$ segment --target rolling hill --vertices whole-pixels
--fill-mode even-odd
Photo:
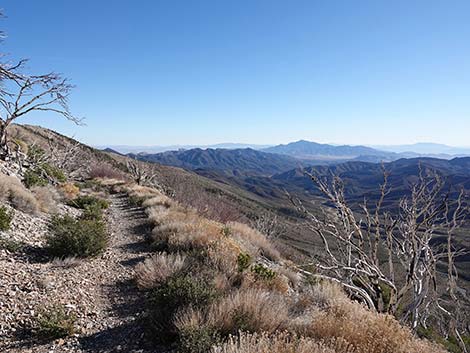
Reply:
[[[280,154],[306,160],[315,160],[320,161],[333,160],[342,161],[355,159],[360,160],[366,158],[370,160],[373,156],[375,161],[383,160],[388,161],[400,158],[397,154],[392,152],[380,151],[369,147],[361,146],[351,146],[345,145],[341,146],[337,146],[326,144],[321,144],[303,140],[294,142],[284,145],[279,145],[262,150],[266,152]]]
[[[150,162],[156,162],[165,165],[184,168],[190,170],[210,170],[229,175],[259,175],[268,176],[290,170],[297,167],[306,166],[303,162],[293,157],[258,151],[250,148],[240,149],[203,149],[197,148],[195,149],[180,151],[171,151],[154,154],[129,154],[128,156],[132,158]]]

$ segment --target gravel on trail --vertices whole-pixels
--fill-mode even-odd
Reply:
[[[148,347],[143,324],[142,314],[143,296],[133,281],[133,267],[150,255],[146,238],[151,229],[147,222],[147,217],[141,208],[130,207],[126,194],[111,194],[110,199],[111,203],[106,215],[109,243],[107,250],[96,258],[67,263],[49,260],[41,248],[47,229],[47,223],[44,218],[17,214],[15,218],[12,230],[8,232],[12,237],[16,236],[27,244],[20,252],[11,252],[0,248],[0,352],[7,352],[157,352],[156,348]],[[53,303],[58,303],[77,315],[77,333],[73,336],[48,342],[41,342],[34,338],[28,329],[31,325],[38,309]]]

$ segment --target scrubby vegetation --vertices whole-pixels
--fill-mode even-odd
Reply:
[[[160,251],[136,267],[136,281],[147,297],[146,311],[152,336],[167,344],[177,344],[180,352],[292,352],[405,353],[444,352],[441,348],[414,337],[410,330],[403,327],[391,316],[370,311],[361,304],[351,301],[340,287],[327,281],[303,278],[288,261],[284,260],[277,249],[260,233],[241,223],[223,224],[205,219],[192,210],[183,207],[154,189],[138,186],[118,184],[115,189],[120,192],[125,191],[133,198],[139,198],[154,226],[151,242]]]
[[[0,206],[0,231],[6,231],[10,229],[10,224],[13,218],[14,214],[14,212],[7,209],[8,208],[4,206]]]
[[[69,205],[78,208],[82,209],[93,208],[105,209],[109,207],[109,202],[103,199],[98,198],[90,195],[83,195],[85,196],[80,196],[68,202]]]
[[[27,156],[29,161],[32,165],[24,174],[24,178],[23,183],[29,188],[36,186],[45,186],[52,182],[56,183],[61,182],[65,182],[67,179],[63,171],[59,168],[49,163],[45,157],[45,151],[37,146],[31,146],[28,150]]]
[[[10,176],[0,175],[0,201],[8,202],[16,209],[27,213],[34,214],[38,212],[40,207],[38,202],[30,190],[26,189],[17,178]]]
[[[53,305],[43,308],[38,314],[36,320],[36,324],[34,328],[35,331],[38,336],[43,339],[53,339],[62,338],[71,335],[76,331],[75,327],[76,315],[67,312],[63,306],[59,305]]]
[[[66,215],[64,216],[55,216],[51,219],[49,228],[50,233],[47,237],[47,248],[49,253],[55,257],[69,257],[73,256],[80,257],[85,257],[94,256],[100,253],[105,249],[107,242],[107,236],[105,226],[101,220],[93,219],[75,219],[70,216]]]

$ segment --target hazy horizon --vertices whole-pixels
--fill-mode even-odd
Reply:
[[[212,142],[200,144],[188,144],[184,143],[168,144],[160,145],[162,144],[124,144],[126,143],[110,144],[103,143],[97,144],[93,144],[93,146],[101,147],[112,146],[142,147],[166,147],[189,146],[205,146],[228,145],[232,144],[235,145],[270,146],[274,146],[284,144],[288,144],[293,142],[297,142],[303,140],[307,141],[312,142],[337,146],[346,145],[355,146],[378,147],[395,147],[404,146],[423,145],[428,144],[437,145],[441,145],[454,148],[470,148],[470,145],[454,145],[438,143],[430,141],[421,141],[408,143],[398,144],[351,144],[332,142],[322,142],[311,140],[302,139],[298,139],[293,141],[274,143],[269,143],[263,144],[248,142],[221,141],[217,142]]]
[[[325,143],[360,145],[412,144],[418,141],[429,141],[456,146],[468,145],[470,126],[470,100],[468,96],[470,84],[470,24],[468,17],[470,2],[461,0],[450,2],[426,1],[358,2],[245,0],[234,2],[207,1],[195,2],[178,0],[169,2],[91,1],[74,2],[52,0],[45,2],[6,1],[3,7],[6,17],[1,21],[8,37],[1,43],[3,52],[12,53],[10,59],[29,58],[28,69],[35,73],[54,71],[62,73],[76,85],[70,97],[70,106],[75,115],[86,117],[86,126],[78,127],[58,117],[45,114],[32,114],[16,122],[43,125],[92,145],[145,145],[210,144],[228,141],[262,144],[286,143],[302,139]]]

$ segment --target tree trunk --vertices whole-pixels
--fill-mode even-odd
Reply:
[[[7,126],[5,122],[0,122],[0,159],[3,160],[7,159],[9,153],[7,141]]]

